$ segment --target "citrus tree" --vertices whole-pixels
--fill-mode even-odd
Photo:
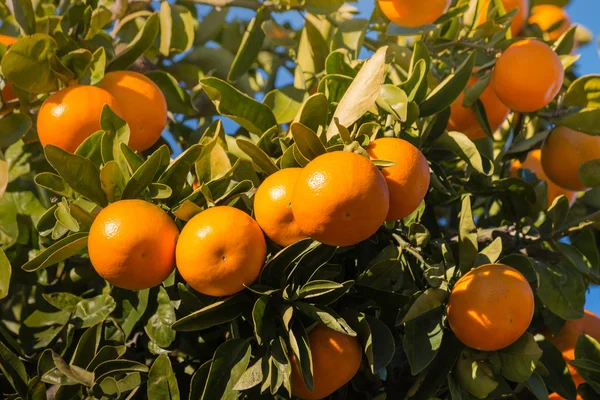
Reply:
[[[0,135],[0,389],[9,399],[270,399],[471,399],[476,398],[599,399],[600,391],[600,319],[584,309],[586,288],[599,282],[600,161],[600,76],[578,76],[576,48],[591,40],[585,28],[573,26],[560,0],[379,0],[369,18],[358,18],[356,8],[339,0],[180,0],[169,2],[92,0],[52,1],[10,0],[0,3],[2,96]]]

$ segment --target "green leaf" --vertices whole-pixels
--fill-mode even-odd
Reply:
[[[169,166],[161,176],[158,182],[159,183],[165,184],[171,188],[172,192],[171,198],[177,198],[183,189],[188,174],[194,164],[201,156],[203,149],[202,145],[197,144],[191,146],[184,152],[172,163]]]
[[[118,164],[114,161],[109,161],[100,169],[100,179],[103,191],[104,191],[109,202],[114,202],[121,199],[122,194],[125,186],[125,178]]]
[[[327,152],[325,147],[315,132],[306,126],[298,122],[293,122],[290,127],[290,130],[293,137],[294,141],[300,152],[306,159],[311,160]]]
[[[469,57],[456,69],[455,73],[451,74],[442,81],[427,97],[419,106],[421,118],[440,112],[451,104],[463,91],[467,85],[468,81],[471,76],[475,60],[475,51],[469,55]]]
[[[124,70],[131,66],[135,61],[149,49],[152,47],[158,35],[159,29],[159,14],[156,12],[149,16],[142,28],[131,42],[127,46],[126,48],[114,57],[107,67],[108,71]]]
[[[205,92],[214,104],[221,115],[228,117],[238,123],[250,132],[260,136],[272,127],[278,124],[270,108],[266,105],[258,102],[252,98],[242,93],[226,82],[216,78],[204,78],[200,82]]]
[[[87,247],[88,235],[87,233],[76,233],[60,240],[44,250],[31,260],[22,266],[23,271],[33,272],[50,266],[65,260],[71,257]]]
[[[312,13],[317,14],[329,14],[338,10],[344,4],[344,0],[330,0],[326,1],[318,0],[306,0],[305,4],[306,10]]]
[[[204,390],[212,362],[212,360],[207,361],[198,368],[193,375],[190,383],[189,400],[195,400],[200,399]]]
[[[71,154],[53,145],[47,145],[44,150],[47,160],[71,188],[101,206],[106,206],[108,202],[106,195],[103,191],[98,168],[90,160],[74,154]]]
[[[292,86],[286,86],[281,88],[275,89],[267,93],[264,98],[263,103],[269,106],[273,112],[278,124],[283,124],[291,122],[298,114],[302,106],[305,95],[305,92]]]
[[[251,352],[251,347],[245,340],[237,339],[233,339],[227,341],[218,347],[214,354],[207,380],[201,400],[208,400],[224,398],[237,397],[236,392],[233,388],[242,375],[246,370],[250,360]]]
[[[163,151],[157,150],[140,166],[134,172],[124,188],[122,195],[122,199],[133,199],[138,197],[153,181],[161,165],[161,160]]]
[[[6,55],[2,58],[1,65],[3,75],[14,85],[26,91],[34,93],[45,93],[54,91],[58,89],[57,79],[53,70],[52,70],[50,61],[57,50],[58,46],[55,40],[50,36],[46,34],[37,33],[30,36],[22,38],[12,45]]]
[[[434,309],[441,307],[448,300],[449,292],[438,288],[428,288],[417,297],[400,323],[406,323]]]
[[[583,317],[584,313],[585,297],[585,286],[581,274],[570,265],[559,264],[547,265],[536,260],[532,259],[532,263],[539,278],[539,285],[537,294],[541,301],[550,311],[564,319],[571,320],[575,320]]]
[[[6,347],[5,344],[0,341],[0,369],[2,372],[4,377],[16,391],[22,399],[27,399],[28,388],[27,383],[28,379],[25,367],[21,360]]]
[[[369,23],[367,19],[354,18],[348,20],[342,21],[338,26],[335,32],[331,46],[331,50],[342,49],[346,49],[349,53],[352,59],[358,59],[360,51],[363,46],[365,36]]]
[[[70,364],[80,367],[85,368],[91,363],[98,349],[100,343],[102,331],[102,324],[97,324],[86,330],[81,337],[73,354]]]
[[[118,359],[124,355],[126,351],[126,346],[103,346],[93,358],[91,362],[87,365],[86,370],[90,371],[94,371],[99,365],[107,361],[113,361]]]
[[[84,39],[88,40],[92,39],[97,33],[101,32],[102,29],[111,22],[112,18],[112,13],[107,7],[101,6],[92,11],[89,29]],[[102,51],[105,50],[101,47]]]
[[[94,369],[94,373],[96,381],[100,381],[105,377],[118,375],[125,372],[139,372],[144,373],[148,372],[148,367],[145,365],[138,362],[127,360],[109,360],[111,361],[106,361],[100,364]]]
[[[488,264],[492,264],[496,262],[500,256],[502,252],[502,240],[500,237],[496,237],[492,242],[477,255],[474,266],[475,267]]]
[[[538,400],[544,400],[548,399],[548,391],[544,382],[541,376],[537,372],[533,372],[533,373],[526,383],[526,387],[536,396]]]
[[[84,299],[80,302],[78,304],[75,310],[74,316],[82,320],[83,322],[82,327],[85,328],[95,325],[105,320],[112,312],[116,307],[116,301],[108,294],[104,294],[88,299]]]
[[[37,185],[53,192],[58,195],[67,197],[71,197],[72,193],[72,190],[60,176],[52,173],[47,172],[43,172],[36,175],[34,181]]]
[[[441,307],[429,311],[406,323],[403,342],[403,346],[411,368],[411,374],[416,375],[424,370],[433,360],[437,354],[442,342],[443,332],[442,317],[443,319],[443,311]]]
[[[0,299],[5,298],[8,294],[12,271],[10,262],[3,251],[0,247]]]
[[[0,148],[8,147],[17,142],[27,133],[28,133],[32,126],[31,118],[25,114],[10,113],[10,114],[3,116],[0,120]]]
[[[158,306],[156,311],[148,320],[144,328],[150,339],[152,339],[159,347],[164,348],[169,347],[176,337],[176,333],[171,327],[176,319],[175,311],[168,294],[164,287],[160,286],[159,289],[157,298]]]
[[[538,345],[543,351],[540,361],[548,371],[550,375],[542,377],[543,379],[549,389],[568,399],[576,398],[577,390],[562,354],[549,340],[538,340]]]
[[[390,363],[395,352],[395,345],[394,338],[388,327],[380,320],[364,313],[356,314],[349,321],[354,327],[357,332],[359,338],[370,367],[371,373],[377,375],[379,371],[386,367]],[[348,310],[349,315],[356,312]]]
[[[351,336],[357,336],[357,333],[349,326],[347,322],[332,310],[325,307],[318,307],[302,302],[295,302],[294,305],[300,312],[308,317],[315,322],[319,322],[337,332]]]
[[[150,400],[180,400],[180,394],[176,377],[173,371],[170,360],[167,354],[161,354],[154,362],[149,372],[147,384],[147,398]]]
[[[456,155],[478,172],[487,176],[491,176],[494,171],[494,164],[488,159],[480,154],[475,144],[465,135],[459,132],[444,132],[434,143],[435,147],[448,151]]]
[[[197,112],[195,109],[191,99],[189,93],[181,87],[175,78],[170,74],[164,71],[158,70],[149,72],[145,75],[156,84],[164,95],[167,103],[168,110],[174,113],[188,115],[193,115]]]
[[[591,188],[600,186],[600,159],[594,159],[596,160],[587,161],[581,164],[578,171],[580,180],[585,187]]]
[[[294,86],[301,89],[312,90],[318,83],[317,75],[324,70],[325,62],[329,49],[325,39],[315,24],[320,21],[309,14],[305,20],[305,24],[300,36],[297,57],[297,63]]]
[[[316,93],[305,100],[293,121],[294,122],[300,123],[306,126],[315,132],[319,132],[319,127],[325,128],[327,124],[328,120],[329,105],[327,97],[322,93]]]
[[[380,48],[362,67],[352,82],[350,86],[340,101],[333,116],[333,119],[338,119],[340,125],[349,127],[366,113],[375,103],[379,95],[381,86],[383,85],[386,69],[386,58],[388,47],[386,46]],[[326,136],[328,140],[338,134],[338,129],[336,124],[330,124]]]
[[[274,163],[270,157],[261,149],[253,143],[248,140],[242,139],[237,139],[236,143],[240,149],[250,157],[255,165],[262,171],[266,174],[270,175],[278,171],[279,169]]]
[[[310,302],[317,304],[326,305],[333,303],[348,292],[354,284],[354,281],[348,281],[341,284],[336,282],[324,280],[314,280],[307,283],[300,288],[298,292],[298,299],[310,299]]]
[[[577,113],[569,115],[556,122],[556,124],[570,128],[574,130],[592,135],[600,135],[600,127],[597,122],[600,118],[600,108],[593,108],[589,109],[585,109]]]
[[[386,35],[395,36],[417,36],[426,34],[436,29],[436,24],[427,24],[416,27],[406,27],[398,25],[394,23],[390,23],[386,32]]]
[[[565,105],[584,108],[596,108],[600,107],[600,75],[596,75],[592,74],[581,77],[572,82],[567,91],[563,102]]]
[[[256,59],[262,47],[265,38],[265,34],[261,28],[262,23],[268,18],[268,14],[263,7],[260,7],[248,25],[238,49],[236,56],[233,62],[227,78],[230,82],[236,81],[238,79],[248,71]]]
[[[111,292],[113,297],[117,303],[117,307],[112,315],[119,323],[125,337],[128,338],[144,314],[147,309],[150,289],[132,292],[134,291],[131,291],[114,287]]]
[[[162,2],[159,15],[160,23],[160,45],[159,49],[161,54],[167,57],[171,54],[184,52],[190,49],[194,42],[194,19],[189,9],[183,5],[173,4],[166,2]]]
[[[56,292],[54,293],[42,294],[43,298],[51,305],[61,310],[66,311],[70,313],[74,312],[76,308],[78,303],[82,300],[81,297],[75,295],[67,292]]]
[[[402,89],[390,84],[384,84],[381,88],[377,102],[378,105],[400,122],[404,122],[407,120],[408,110],[408,98],[406,93]]]
[[[236,295],[216,302],[176,321],[172,326],[174,330],[182,332],[203,330],[218,325],[234,320],[252,305],[245,294],[238,294]]]
[[[502,363],[502,375],[507,379],[514,382],[525,382],[530,378],[537,365],[542,355],[542,351],[537,344],[532,334],[526,332],[522,337],[506,348],[499,350],[498,354]]]
[[[458,359],[456,366],[457,377],[461,387],[469,393],[477,398],[484,399],[499,386],[499,382],[496,380],[492,364],[486,358],[486,353],[477,353],[470,349],[464,349]]]
[[[477,256],[478,250],[478,245],[477,228],[473,220],[470,196],[463,196],[459,228],[459,237],[460,241],[459,248],[459,261],[460,271],[464,273],[468,272],[472,268]]]
[[[52,357],[55,365],[58,370],[68,378],[76,382],[88,387],[92,387],[94,380],[94,374],[84,369],[74,365],[70,365],[65,362],[60,356],[54,352],[52,352]]]
[[[31,0],[10,0],[6,4],[25,34],[30,36],[36,32],[36,22],[34,8]]]

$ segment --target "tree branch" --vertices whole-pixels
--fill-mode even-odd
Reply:
[[[192,4],[193,3],[203,4],[221,8],[226,7],[239,7],[246,8],[254,10],[258,10],[261,5],[260,3],[254,0],[191,0]]]

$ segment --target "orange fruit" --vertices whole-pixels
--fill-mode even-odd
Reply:
[[[310,162],[301,172],[292,195],[293,212],[294,218],[301,231],[317,241],[334,246],[350,246],[362,241],[374,234],[385,220],[389,210],[389,191],[384,177],[370,160],[355,153],[336,151],[319,156]]]
[[[566,127],[558,126],[550,134],[542,146],[541,157],[542,166],[544,171],[550,180],[556,184],[566,189],[577,191],[586,189],[579,177],[578,171],[580,166],[585,162],[600,158],[600,136],[595,136],[576,131]]]
[[[308,335],[313,367],[314,386],[311,392],[306,385],[302,377],[295,356],[291,355],[292,365],[291,387],[293,396],[305,400],[316,400],[324,398],[333,393],[352,379],[359,369],[362,357],[362,350],[356,337],[352,337],[335,331],[323,325],[317,325]]]
[[[575,359],[575,346],[578,339],[581,334],[586,334],[595,339],[600,341],[600,317],[590,311],[585,310],[584,316],[577,320],[567,321],[556,336],[546,333],[548,340],[552,343],[562,352],[563,356],[567,362]],[[576,386],[580,385],[584,380],[579,374],[576,368],[567,363],[568,367]],[[563,399],[559,395],[554,395],[553,399]]]
[[[108,72],[99,86],[106,90],[114,96],[121,106],[122,114],[120,114],[130,127],[130,134],[129,147],[137,151],[143,151],[149,148],[158,141],[167,122],[167,105],[164,95],[156,84],[144,75],[131,71]]]
[[[83,141],[95,132],[101,129],[100,120],[103,107],[108,104],[116,113],[120,114],[121,110],[117,100],[108,92],[98,87],[81,85],[68,87],[57,92],[48,97],[43,103],[38,114],[37,127],[39,138],[43,146],[51,144],[69,152],[74,152]]]
[[[171,274],[175,267],[175,251],[178,234],[178,228],[172,219],[158,206],[141,200],[122,200],[111,204],[102,210],[95,219],[91,227],[88,240],[88,250],[91,262],[98,274],[115,286],[131,290],[140,290],[156,286],[162,282]]]
[[[529,326],[533,317],[534,307],[534,297],[532,289],[523,275],[514,268],[501,264],[488,264],[473,269],[459,279],[454,286],[450,296],[447,311],[450,327],[459,340],[464,344],[477,350],[488,351],[494,351],[508,346],[513,343],[523,335]]]
[[[194,217],[187,223],[180,235],[177,245],[176,253],[177,267],[181,275],[192,288],[201,293],[213,296],[228,296],[243,290],[244,286],[252,284],[260,273],[266,254],[266,243],[262,232],[259,226],[249,215],[238,209],[227,206],[220,206],[207,209]]]
[[[507,13],[517,8],[518,8],[517,14],[512,18],[511,25],[511,32],[513,36],[517,36],[524,26],[528,16],[529,12],[529,0],[502,0],[503,5]],[[493,4],[493,0],[487,0],[483,3],[482,12],[481,23],[485,21],[488,13],[490,4]]]
[[[294,220],[291,199],[294,188],[302,170],[299,168],[286,168],[278,171],[270,176],[261,184],[256,193],[254,199],[254,210],[255,218],[261,228],[271,240],[281,246],[285,247],[302,239],[307,237],[300,229]]]
[[[555,5],[548,4],[536,5],[531,10],[531,15],[528,20],[530,24],[537,24],[543,31],[548,33],[548,38],[551,40],[555,40],[570,29],[572,23],[566,11],[562,8]]]
[[[464,93],[463,91],[456,100],[451,105],[451,114],[447,129],[464,133],[469,139],[475,140],[487,137],[471,108],[463,107]],[[491,128],[494,133],[502,124],[507,117],[510,110],[497,97],[491,83],[483,92],[479,98],[485,109],[487,118]],[[471,78],[468,83],[468,87],[472,87],[477,82],[477,78]]]
[[[372,158],[396,162],[395,166],[383,168],[382,173],[386,181],[389,191],[389,210],[386,220],[393,221],[401,219],[409,215],[418,208],[428,191],[430,180],[429,166],[422,152],[410,143],[404,140],[396,138],[382,138],[374,141],[365,149]]]
[[[2,102],[6,103],[16,98],[17,98],[16,94],[12,85],[8,82],[6,82],[4,87],[1,92],[2,98]],[[16,43],[17,39],[13,37],[4,35],[0,35],[0,42],[7,47],[15,43]]]
[[[492,84],[499,99],[512,110],[522,112],[531,112],[539,110],[549,104],[559,92],[564,80],[564,70],[559,57],[548,45],[540,41],[527,39],[512,44],[501,56],[496,63],[493,75]]]
[[[379,5],[382,11],[387,17],[391,21],[401,26],[410,27],[416,27],[434,22],[446,12],[451,2],[450,0],[379,0]]]
[[[517,177],[519,169],[527,169],[535,173],[538,179],[547,182],[547,189],[548,201],[547,206],[549,207],[555,199],[561,195],[566,195],[570,205],[572,205],[576,199],[577,193],[563,188],[552,182],[545,173],[542,167],[541,160],[541,149],[536,149],[529,152],[523,164],[518,160],[513,161],[511,165],[511,175]]]

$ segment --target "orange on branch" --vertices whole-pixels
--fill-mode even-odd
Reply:
[[[255,220],[241,210],[227,206],[220,206],[207,209],[194,217],[187,223],[180,235],[176,250],[177,268],[181,275],[188,284],[198,292],[212,296],[228,296],[243,290],[245,285],[250,285],[255,281],[261,271],[266,254],[266,243],[262,232]]]
[[[548,38],[551,40],[556,40],[563,34],[569,30],[572,24],[568,14],[563,8],[550,4],[542,4],[533,7],[531,10],[531,15],[528,21],[531,24],[537,24],[543,31],[548,33]]]
[[[542,146],[541,157],[541,162],[545,173],[552,182],[566,189],[577,191],[585,190],[586,188],[579,178],[579,167],[585,162],[600,158],[600,136],[589,135],[563,126],[557,126],[550,134]]]
[[[302,170],[299,168],[287,168],[276,172],[263,181],[256,193],[254,199],[254,212],[255,218],[261,228],[270,239],[279,245],[284,247],[296,242],[307,237],[296,224],[292,210],[293,205],[291,201],[294,188]]]
[[[302,170],[292,196],[292,209],[295,221],[303,232],[313,239],[332,246],[350,246],[362,241],[373,235],[387,218],[389,207],[389,191],[384,177],[370,160],[357,154],[343,151],[336,151],[321,155],[313,160]]]
[[[512,110],[522,112],[533,112],[545,107],[554,99],[561,89],[564,78],[564,70],[559,56],[545,43],[538,40],[531,40],[527,39],[512,44],[501,56],[497,61],[494,70],[492,84],[499,99]]]
[[[454,286],[449,299],[447,310],[450,327],[459,340],[464,344],[477,350],[488,351],[494,351],[509,346],[523,335],[529,326],[533,317],[534,307],[534,296],[530,285],[522,274],[514,268],[501,264],[488,264],[473,269],[459,279]]]
[[[565,189],[552,182],[545,173],[542,167],[541,160],[541,149],[535,149],[530,152],[522,163],[518,160],[513,161],[511,165],[511,175],[517,178],[519,169],[527,169],[535,173],[538,179],[546,182],[548,191],[547,194],[548,199],[547,206],[548,208],[556,198],[562,195],[566,196],[571,206],[576,199],[577,192]]]
[[[315,400],[322,399],[333,393],[352,379],[359,369],[362,357],[362,351],[358,339],[335,331],[323,325],[318,325],[308,335],[313,367],[314,386],[312,392],[305,384],[295,357],[292,355],[292,365],[291,386],[293,395],[304,400]]]
[[[389,20],[401,26],[408,27],[416,27],[434,22],[446,12],[451,2],[450,0],[429,0],[425,1],[421,0],[379,0],[379,7]]]
[[[92,134],[101,129],[100,120],[103,108],[107,104],[116,114],[123,115],[120,106],[115,98],[107,91],[94,86],[77,85],[65,88],[53,94],[45,100],[40,109],[37,121],[37,128],[40,141],[43,146],[51,144],[69,152],[74,152],[82,142]]]
[[[486,137],[485,132],[477,120],[476,116],[472,109],[463,106],[465,93],[461,92],[457,99],[450,106],[451,114],[447,129],[464,133],[469,139],[474,140],[480,139]],[[483,105],[492,132],[498,130],[510,112],[509,108],[503,104],[497,96],[491,84],[483,91],[479,98]],[[468,83],[468,87],[472,87],[477,82],[477,78],[471,78]]]
[[[389,191],[389,210],[386,220],[393,221],[401,219],[409,215],[418,208],[425,197],[429,188],[430,179],[429,166],[425,157],[420,150],[407,141],[396,138],[382,138],[374,141],[365,149],[372,158],[396,162],[395,166],[383,168],[381,172],[385,178]]]
[[[128,124],[131,130],[129,144],[133,150],[143,151],[149,148],[158,141],[167,122],[167,104],[164,96],[160,89],[152,80],[141,74],[131,71],[108,72],[99,86],[113,95],[120,105],[122,112],[121,116]]]
[[[171,274],[175,267],[175,251],[178,234],[178,229],[173,220],[158,206],[141,200],[122,200],[111,204],[102,210],[95,219],[90,230],[88,242],[88,250],[91,262],[98,274],[115,286],[131,290],[140,290],[156,286],[162,282]]]

